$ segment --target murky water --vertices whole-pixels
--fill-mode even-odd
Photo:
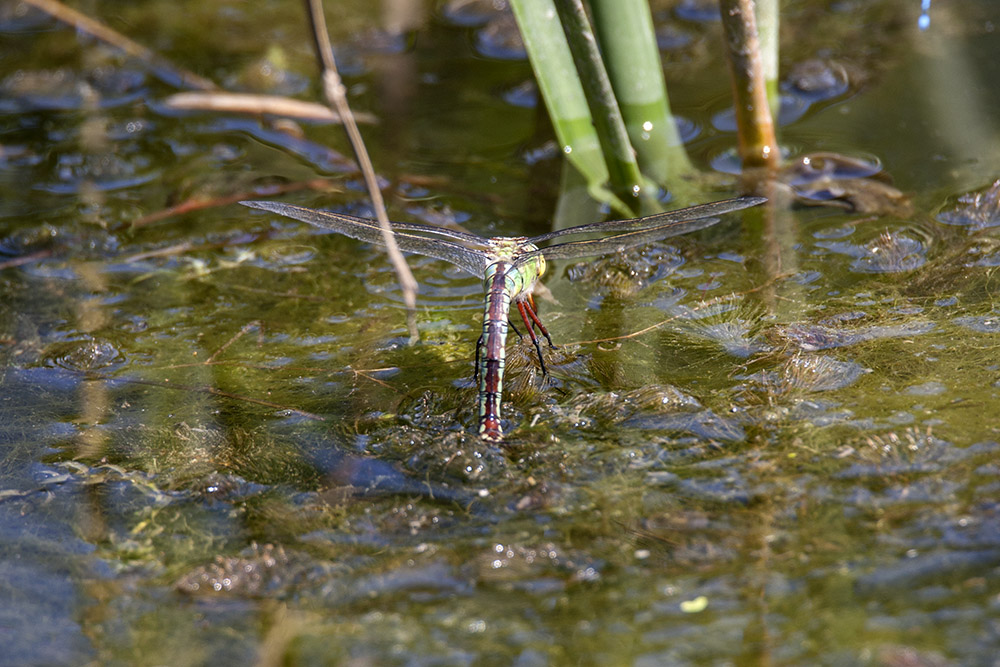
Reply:
[[[933,4],[929,30],[918,30],[919,2],[797,2],[783,18],[785,184],[769,207],[731,216],[710,230],[593,262],[555,266],[540,310],[560,349],[546,351],[550,377],[542,379],[530,344],[509,344],[508,443],[496,448],[476,440],[472,356],[480,322],[481,284],[436,261],[414,256],[422,342],[408,346],[403,298],[379,250],[227,202],[268,197],[365,215],[365,197],[338,127],[305,124],[297,135],[253,117],[169,110],[177,73],[152,69],[13,2],[0,7],[0,379],[0,663],[9,664],[843,664],[993,664],[1000,649],[1000,440],[1000,312],[996,305],[1000,215],[999,16],[991,1]],[[511,235],[546,232],[558,192],[559,157],[528,82],[531,71],[502,25],[471,8],[329,2],[332,27],[355,107],[379,119],[364,129],[394,217]],[[89,4],[85,11],[226,88],[311,96],[315,78],[299,4],[175,3]],[[656,5],[671,97],[691,158],[708,177],[700,201],[732,195],[732,132],[718,27],[698,2]]]

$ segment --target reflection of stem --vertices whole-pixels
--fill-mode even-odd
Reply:
[[[720,0],[720,9],[725,37],[733,90],[740,154],[744,167],[777,167],[780,157],[767,98],[767,90],[764,77],[764,68],[757,32],[753,0]]]
[[[294,655],[291,648],[300,637],[314,633],[319,629],[320,624],[317,615],[301,611],[289,612],[286,604],[265,600],[261,608],[267,618],[266,631],[258,649],[254,667],[280,667],[288,663],[288,655]]]
[[[794,281],[784,281],[780,279],[800,272],[797,244],[797,223],[790,210],[790,190],[768,174],[759,169],[743,172],[743,188],[768,199],[767,203],[760,208],[761,216],[744,225],[743,232],[747,242],[758,248],[760,259],[757,265],[763,275],[765,282],[758,298],[769,316],[777,315],[781,306],[787,302],[800,303],[798,291],[803,288]]]
[[[313,420],[325,421],[324,417],[306,411],[272,402],[232,393],[209,386],[197,386],[166,382],[161,382],[131,378],[115,379],[114,381],[123,383],[157,387],[165,389],[179,390],[222,397],[243,402],[251,403],[283,411],[288,411]],[[205,364],[196,364],[200,366]]]
[[[98,427],[107,414],[109,401],[105,381],[88,379],[80,383],[79,394],[80,409],[78,419],[83,425],[77,439],[78,445],[75,457],[86,460],[100,458],[103,451],[106,438],[106,432]]]
[[[168,73],[183,87],[205,90],[218,89],[213,82],[189,71],[179,68],[149,49],[120,34],[109,27],[55,0],[25,0],[26,3],[52,16],[58,20],[71,26],[121,50],[127,54],[147,63],[156,72]]]
[[[560,343],[560,347],[570,347],[632,339],[653,331],[676,321],[688,318],[687,314],[678,314],[628,334],[591,340]],[[720,303],[737,300],[747,295],[769,288],[773,283],[787,277],[791,274],[775,275],[771,280],[754,288],[741,292],[718,297],[700,303],[690,308],[693,313]]]
[[[773,664],[772,648],[773,640],[769,631],[768,616],[767,586],[771,569],[770,564],[772,552],[769,539],[772,535],[774,520],[774,510],[768,502],[761,511],[756,529],[747,531],[745,549],[750,553],[758,556],[750,573],[744,590],[750,613],[747,623],[743,631],[742,652],[736,664],[763,667]]]
[[[408,313],[408,324],[412,343],[419,339],[415,317],[417,283],[397,245],[385,210],[385,206],[371,160],[346,97],[346,91],[338,72],[329,39],[321,0],[306,0],[317,56],[321,64],[323,88],[326,99],[341,118],[365,181],[382,233],[383,241],[398,278]]]
[[[911,47],[926,65],[915,70],[915,80],[908,85],[913,98],[926,105],[929,127],[934,127],[935,152],[946,151],[950,164],[963,165],[962,178],[950,177],[964,185],[967,180],[984,184],[992,180],[991,172],[997,170],[998,142],[998,128],[996,107],[991,94],[996,88],[984,84],[984,79],[977,79],[977,65],[971,52],[974,43],[968,39],[956,39],[955,35],[964,30],[967,19],[962,10],[946,2],[936,8],[934,29],[916,35]]]
[[[109,405],[108,391],[105,380],[88,378],[80,386],[80,407],[78,419],[83,426],[78,439],[77,458],[90,459],[100,458],[103,451],[107,432],[97,427],[106,417]],[[77,271],[88,291],[96,295],[81,300],[78,304],[76,311],[78,326],[82,332],[89,334],[107,325],[108,314],[101,304],[103,294],[108,289],[99,265],[85,263],[77,266]]]
[[[107,519],[108,512],[106,505],[107,498],[105,485],[96,483],[84,484],[83,492],[84,502],[79,504],[80,511],[75,514],[76,529],[84,540],[95,545],[109,538],[110,530]]]

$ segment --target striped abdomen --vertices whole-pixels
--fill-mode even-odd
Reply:
[[[497,262],[488,270],[485,282],[486,289],[482,341],[485,352],[480,358],[478,373],[480,381],[479,394],[479,434],[484,440],[499,442],[503,437],[500,419],[506,340],[509,328],[508,320],[512,295],[520,291],[516,282],[508,273],[511,265],[506,262]]]

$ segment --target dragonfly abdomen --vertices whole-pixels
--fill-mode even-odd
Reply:
[[[486,352],[481,357],[479,373],[480,378],[479,397],[479,434],[482,439],[495,442],[501,441],[503,437],[500,410],[502,400],[503,376],[505,365],[505,348],[509,325],[508,321],[511,302],[518,283],[507,272],[510,266],[505,262],[496,262],[487,272],[485,283],[486,288],[482,342]]]

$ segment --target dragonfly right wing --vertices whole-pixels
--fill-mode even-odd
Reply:
[[[447,240],[418,236],[407,232],[435,234],[470,243],[485,245],[487,240],[469,233],[408,223],[392,223],[393,235],[401,251],[424,255],[449,262],[477,277],[482,277],[486,269],[488,256],[483,250],[469,248]],[[376,221],[347,215],[270,201],[240,201],[243,205],[288,217],[362,241],[382,246],[385,245],[381,229]]]
[[[757,205],[767,201],[765,197],[744,196],[651,215],[640,218],[601,222],[576,226],[543,234],[529,239],[534,245],[565,235],[610,232],[620,232],[667,227],[705,218],[710,218]],[[689,229],[685,228],[680,233],[686,233]],[[691,231],[703,227],[691,227]]]
[[[706,228],[719,222],[719,218],[704,218],[695,220],[677,221],[658,227],[636,230],[600,239],[575,241],[555,245],[531,251],[517,258],[517,263],[522,264],[541,254],[546,260],[584,258],[620,252],[626,249]]]

